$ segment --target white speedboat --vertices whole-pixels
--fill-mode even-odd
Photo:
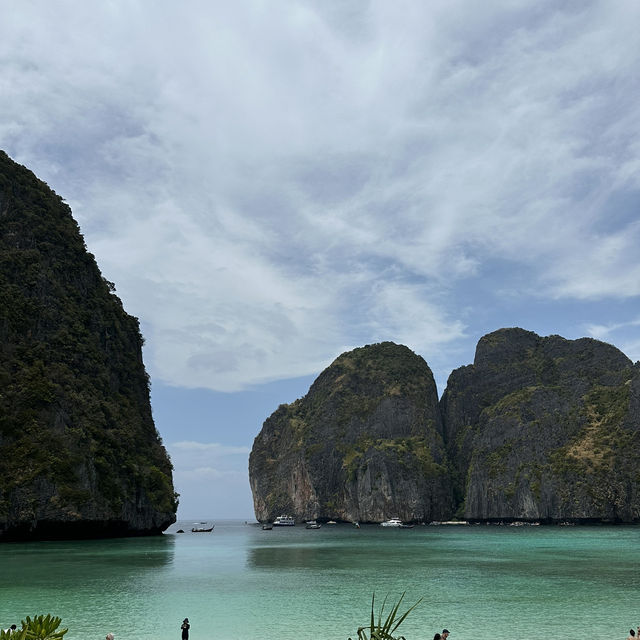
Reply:
[[[401,527],[403,523],[402,522],[399,518],[393,518],[388,520],[381,523],[381,526],[386,527]]]
[[[273,526],[295,526],[295,521],[291,516],[285,515],[277,516],[273,522]]]

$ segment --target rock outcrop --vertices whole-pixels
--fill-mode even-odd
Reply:
[[[592,339],[567,340],[558,336],[541,337],[523,329],[502,329],[483,337],[478,343],[474,363],[452,372],[438,410],[434,382],[426,363],[406,348],[390,343],[368,346],[343,355],[321,374],[303,399],[280,407],[264,424],[250,456],[250,477],[257,519],[267,520],[287,511],[299,518],[341,519],[379,522],[391,516],[418,521],[460,517],[474,521],[613,522],[640,522],[640,363],[634,364],[615,347]]]
[[[470,520],[608,521],[615,522],[634,522],[640,519],[640,474],[637,463],[640,452],[640,368],[613,346],[591,339],[566,340],[558,336],[542,337],[521,329],[503,329],[482,337],[478,344],[473,365],[460,368],[451,374],[441,402],[448,453],[455,471],[452,480],[461,515]]]
[[[68,206],[32,173],[0,152],[0,539],[78,538],[152,534],[160,532],[175,520],[176,498],[172,483],[172,467],[152,420],[148,381],[142,360],[142,342],[137,319],[126,314],[111,284],[102,277],[93,256],[89,254]]]
[[[432,373],[425,361],[405,347],[386,342],[356,349],[337,358],[314,382],[306,396],[290,405],[282,405],[266,421],[254,444],[249,463],[250,478],[256,515],[260,521],[268,521],[283,513],[291,513],[298,521],[307,519],[376,522],[392,517],[413,521],[438,519],[451,512],[452,505],[436,389]]]

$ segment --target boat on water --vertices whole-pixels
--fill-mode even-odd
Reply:
[[[273,526],[295,526],[295,522],[293,517],[286,515],[283,515],[276,517],[273,523]]]
[[[262,524],[262,530],[272,530],[273,526],[273,525],[269,523],[264,523],[266,524]]]
[[[317,529],[321,528],[321,524],[320,524],[315,521],[311,521],[306,523],[306,529]]]
[[[398,518],[392,518],[388,520],[381,523],[381,526],[386,527],[400,527],[403,525],[402,521]]]
[[[210,532],[214,530],[215,525],[211,525],[211,527],[210,528],[202,527],[193,527],[190,531],[194,533],[199,532]]]

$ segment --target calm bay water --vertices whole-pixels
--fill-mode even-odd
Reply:
[[[181,619],[190,617],[192,640],[241,640],[346,639],[368,621],[372,592],[396,598],[406,591],[406,607],[423,598],[399,630],[409,640],[429,640],[445,626],[451,630],[451,640],[509,638],[528,639],[588,637],[625,638],[630,627],[640,625],[640,527],[573,527],[423,526],[402,530],[370,526],[326,525],[315,531],[300,526],[263,531],[259,526],[230,521],[217,523],[213,533],[170,533],[181,527],[189,531],[193,523],[179,523],[159,538],[0,545],[0,625],[7,626],[29,615],[50,612],[60,616],[70,629],[64,640],[101,640],[112,630],[117,640],[179,640]]]

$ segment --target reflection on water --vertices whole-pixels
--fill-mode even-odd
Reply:
[[[281,548],[275,547],[263,547],[249,549],[247,561],[249,567],[253,569],[297,569],[323,571],[331,571],[349,564],[351,558],[335,550],[319,547],[286,546]]]
[[[53,573],[57,570],[63,571],[65,575],[73,574],[82,575],[86,573],[88,577],[98,578],[110,573],[135,573],[147,569],[151,570],[172,563],[175,550],[175,538],[170,536],[158,536],[149,538],[137,538],[102,540],[11,543],[0,545],[0,563],[4,580],[18,579],[38,582],[43,579],[41,567],[47,567],[47,573]]]

